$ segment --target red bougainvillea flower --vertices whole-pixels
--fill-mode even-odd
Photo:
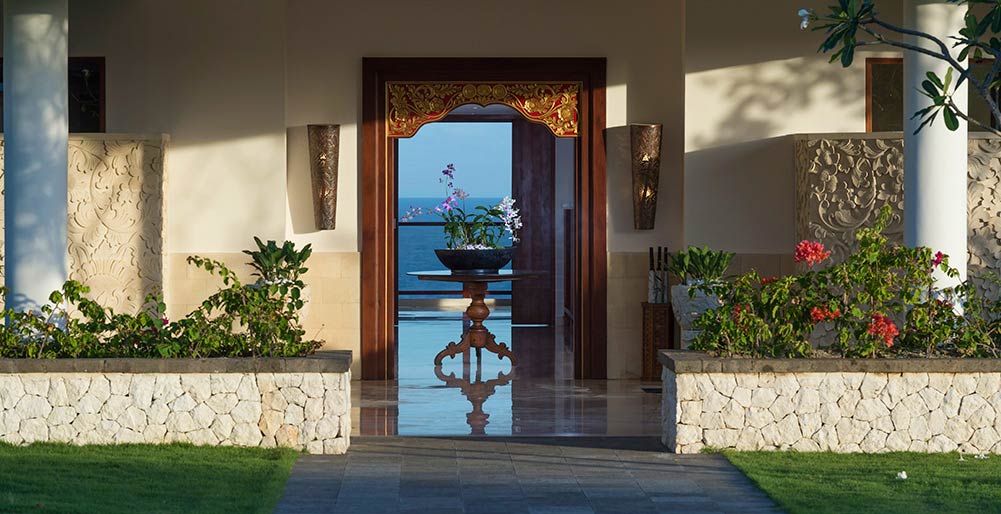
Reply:
[[[932,268],[937,267],[941,265],[944,260],[945,256],[944,252],[939,251],[937,252],[936,252],[932,261]]]
[[[814,323],[818,323],[838,318],[841,314],[840,309],[831,310],[825,307],[812,307],[810,313],[811,319]]]
[[[954,309],[954,304],[948,300],[936,299],[936,303],[939,308],[944,308],[950,310]]]
[[[826,251],[822,243],[813,241],[803,240],[796,247],[794,258],[795,262],[805,262],[811,266],[822,262],[831,256],[831,251]]]
[[[898,335],[899,331],[894,323],[886,316],[879,313],[875,313],[871,315],[871,320],[868,327],[868,334],[882,338],[887,348],[894,346],[894,337]]]
[[[766,285],[774,282],[778,280],[778,277],[773,276],[771,277],[762,277],[760,280],[761,285]]]

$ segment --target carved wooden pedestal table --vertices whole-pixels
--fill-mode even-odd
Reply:
[[[501,270],[497,273],[460,274],[447,271],[431,271],[409,272],[408,275],[415,276],[421,280],[452,282],[463,283],[464,294],[472,300],[465,312],[473,324],[463,335],[459,343],[451,342],[434,358],[434,364],[439,367],[445,357],[453,357],[473,347],[476,351],[477,361],[479,365],[482,349],[497,354],[499,359],[508,357],[512,365],[516,365],[516,358],[505,343],[497,343],[494,336],[483,324],[491,312],[484,301],[487,293],[489,283],[521,280],[538,277],[542,273],[526,271]]]

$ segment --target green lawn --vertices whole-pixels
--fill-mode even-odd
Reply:
[[[920,454],[912,453],[862,454],[800,453],[790,452],[725,452],[726,457],[747,475],[782,507],[792,514],[807,513],[905,513],[909,514],[932,513],[1001,513],[1001,456],[995,455],[983,460],[966,455],[961,463],[958,454]],[[900,481],[895,475],[904,470],[909,477]]]
[[[0,443],[0,513],[216,513],[270,513],[280,497],[286,480],[298,453],[292,450],[172,445],[73,446],[58,444],[37,444],[21,447]]]

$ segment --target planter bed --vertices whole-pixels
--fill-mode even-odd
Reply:
[[[842,453],[900,451],[935,452],[1001,453],[1001,359],[784,359],[716,358],[700,352],[668,350],[658,356],[663,367],[662,442],[674,453],[696,453],[704,449],[829,451]]]
[[[297,448],[312,453],[340,454],[346,452],[350,435],[350,352],[330,351],[303,358],[127,359],[0,359],[0,441],[18,444],[39,441],[94,444],[186,442],[201,445],[224,445]]]

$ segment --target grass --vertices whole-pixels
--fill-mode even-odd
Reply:
[[[178,444],[161,445],[77,446],[58,444],[36,444],[19,447],[0,443],[0,513],[214,513],[223,512],[262,513],[271,512],[279,499],[297,454],[294,450],[222,447],[199,447]]]
[[[894,453],[880,454],[851,454],[772,452],[724,452],[725,456],[790,514],[809,513],[904,513],[911,514],[934,513],[1001,513],[1001,456],[995,455],[983,460],[967,454],[961,462],[957,453],[943,454]],[[901,470],[908,474],[906,481],[895,478]]]

